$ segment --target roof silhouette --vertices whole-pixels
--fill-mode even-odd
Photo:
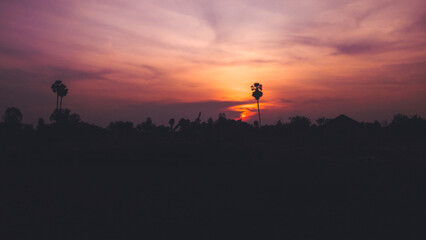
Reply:
[[[355,120],[345,115],[342,114],[337,117],[327,122],[324,126],[326,128],[361,128],[362,126],[362,124]]]

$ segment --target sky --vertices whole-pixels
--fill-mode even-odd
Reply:
[[[111,0],[44,0],[40,1],[20,0],[1,0],[0,5],[0,111],[13,106],[21,109],[26,123],[35,123],[40,116],[47,120],[56,106],[56,96],[49,87],[56,80],[62,80],[70,90],[63,101],[63,106],[79,114],[83,121],[105,126],[114,121],[122,120],[140,123],[150,116],[155,124],[166,124],[170,118],[196,118],[201,111],[201,120],[214,119],[222,112],[229,118],[240,119],[252,123],[257,117],[256,101],[251,95],[250,86],[257,81],[263,85],[263,96],[260,100],[262,123],[273,124],[279,120],[286,122],[290,116],[303,115],[315,119],[319,117],[334,117],[345,114],[359,121],[389,120],[397,113],[426,117],[426,1],[422,0],[323,0],[248,0],[244,1],[230,0],[158,0],[154,1],[132,0],[115,1]]]

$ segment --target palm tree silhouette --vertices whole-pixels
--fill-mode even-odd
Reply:
[[[175,119],[173,118],[172,118],[169,120],[170,130],[172,133],[174,129],[173,128],[173,127],[175,123]]]
[[[63,97],[65,97],[67,95],[68,91],[67,87],[65,86],[67,85],[61,84],[60,87],[59,87],[57,92],[59,97],[60,97],[60,109],[62,109],[62,105]]]
[[[259,83],[254,83],[251,87],[252,92],[252,96],[256,99],[258,108],[259,126],[260,128],[261,126],[261,118],[260,113],[259,100],[263,95],[262,89],[262,85]]]
[[[57,94],[57,98],[56,109],[59,109],[59,91],[58,91],[61,87],[61,85],[63,85],[61,80],[56,80],[51,86],[52,91]]]

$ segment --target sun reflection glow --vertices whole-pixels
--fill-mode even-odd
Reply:
[[[237,112],[241,113],[239,118],[235,118],[234,120],[248,121],[256,118],[254,117],[257,113],[257,103],[248,103],[250,104],[245,104],[233,106],[229,107],[228,110]],[[260,103],[260,111],[267,109],[276,108],[277,106],[273,104],[269,103]]]

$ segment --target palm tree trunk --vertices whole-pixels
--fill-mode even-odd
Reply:
[[[260,113],[259,100],[257,99],[258,112],[259,122],[259,129],[261,126],[261,118]]]
[[[63,97],[61,95],[60,102],[60,109],[62,109],[62,101]]]
[[[59,105],[59,95],[57,93],[57,100],[56,109],[58,109]]]

